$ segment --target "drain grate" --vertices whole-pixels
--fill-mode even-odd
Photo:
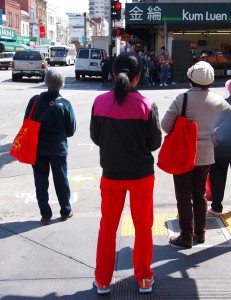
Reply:
[[[112,291],[111,298],[109,299],[114,300],[140,300],[160,300],[164,299],[162,298],[158,295],[157,294],[155,290],[155,284],[153,285],[153,289],[152,293],[144,294],[140,294],[138,291],[138,285],[133,276],[130,278],[124,278],[116,279],[116,284]]]

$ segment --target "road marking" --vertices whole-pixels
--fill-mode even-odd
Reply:
[[[76,182],[87,181],[85,180],[89,181],[93,181],[95,179],[93,177],[89,176],[83,176],[79,175],[79,176],[72,177],[71,180],[75,182]]]
[[[34,193],[16,193],[15,196],[18,200],[19,199],[23,200],[25,204],[33,203],[37,203],[36,194]],[[72,192],[71,195],[70,203],[77,203],[78,199],[78,193],[76,192]],[[56,196],[49,194],[49,203],[54,204],[59,204]]]
[[[89,151],[92,151],[93,147],[94,149],[95,144],[94,143],[91,143],[87,144],[76,144],[79,146],[89,146]]]

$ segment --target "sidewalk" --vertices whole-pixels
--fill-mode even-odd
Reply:
[[[169,81],[168,86],[160,86],[158,82],[154,85],[142,84],[144,85],[138,85],[138,90],[159,90],[178,89],[189,89],[189,81],[187,80],[184,82],[170,82]],[[225,82],[231,78],[229,77],[225,78],[216,78],[211,86],[211,88],[219,87],[223,87],[225,86]]]
[[[154,300],[159,299],[218,299],[222,300],[231,298],[231,263],[230,256],[231,242],[230,238],[231,212],[225,213],[222,218],[207,218],[207,227],[206,244],[194,245],[192,249],[182,250],[168,244],[169,236],[179,231],[178,221],[176,217],[176,208],[172,211],[163,207],[156,210],[153,230],[154,242],[154,254],[152,266],[155,274],[155,281],[152,294],[142,295],[138,294],[138,286],[133,276],[132,251],[134,240],[134,230],[127,205],[117,234],[117,260],[110,295],[98,296],[93,286],[95,262],[95,253],[100,217],[99,209],[100,203],[98,188],[97,172],[93,170],[91,178],[86,176],[83,190],[87,190],[86,194],[81,194],[81,199],[74,195],[72,201],[74,217],[65,222],[59,222],[58,205],[51,204],[54,208],[53,224],[46,226],[41,226],[37,205],[29,196],[33,190],[33,177],[28,175],[0,180],[4,200],[0,202],[6,208],[6,203],[13,204],[13,208],[0,212],[0,299],[13,300],[46,299],[44,300],[60,299],[93,300],[98,299],[129,300],[150,299]],[[75,181],[79,189],[85,177],[76,176],[76,170],[70,171],[72,189]],[[24,187],[28,189],[28,197],[24,199],[22,195],[17,195],[17,202],[12,196],[18,190],[24,191]],[[14,181],[14,190],[8,189]],[[27,201],[31,200],[28,205],[21,205]],[[164,195],[161,189],[158,193]],[[161,172],[158,176],[165,176]],[[7,193],[11,196],[7,197]]]

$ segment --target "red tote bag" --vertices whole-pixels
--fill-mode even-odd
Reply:
[[[35,108],[36,102],[38,96],[37,96],[33,104],[32,108],[28,117],[24,122],[21,128],[16,136],[14,140],[10,151],[10,155],[17,159],[19,162],[34,165],[36,162],[37,149],[38,143],[38,139],[40,128],[41,123],[31,120],[31,116]]]
[[[184,98],[181,116],[177,117],[174,128],[170,134],[166,135],[158,155],[158,162],[157,164],[159,168],[168,173],[176,175],[184,173],[189,171],[193,169],[195,165],[196,154],[197,146],[197,122],[192,122],[185,117],[186,108],[187,104],[187,93],[184,93]]]

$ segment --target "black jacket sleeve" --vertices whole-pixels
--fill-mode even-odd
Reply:
[[[149,118],[146,124],[146,144],[148,148],[150,151],[154,151],[158,149],[161,146],[162,136],[159,120],[158,108],[157,107],[155,103],[153,101],[152,106],[150,112]]]

